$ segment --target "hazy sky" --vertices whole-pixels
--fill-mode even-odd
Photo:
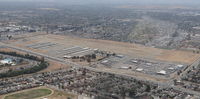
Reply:
[[[118,3],[127,4],[133,4],[137,3],[144,4],[196,4],[194,5],[200,4],[200,0],[0,0],[1,1],[27,1],[25,2],[29,1],[38,2],[44,1],[42,2],[55,2],[59,3],[57,2],[74,3],[105,3],[103,4],[107,3],[120,4]]]

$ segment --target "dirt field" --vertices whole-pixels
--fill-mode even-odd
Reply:
[[[39,72],[47,72],[56,70],[65,68],[66,69],[70,67],[68,66],[54,61],[49,61],[50,64],[48,68],[42,71]]]
[[[42,34],[38,35],[39,33],[37,33],[33,34],[27,34],[15,37],[15,40],[7,41],[5,42],[8,44],[10,44],[21,47],[38,52],[45,53],[45,54],[50,53],[52,53],[56,50],[51,50],[51,48],[43,49],[32,49],[25,46],[36,43],[40,43],[49,42],[55,43],[60,45],[59,46],[55,48],[60,49],[61,49],[65,47],[76,46],[87,47],[92,48],[96,49],[95,48],[102,50],[114,52],[130,56],[137,57],[147,58],[156,60],[160,60],[169,62],[173,62],[190,64],[198,58],[199,58],[200,54],[194,54],[191,52],[184,51],[170,50],[161,49],[155,48],[147,47],[140,45],[121,42],[112,41],[104,40],[86,39],[74,37],[57,35],[50,34],[46,35]]]

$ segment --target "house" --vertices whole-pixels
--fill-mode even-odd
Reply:
[[[66,55],[62,57],[68,59],[72,58],[72,56],[68,56]]]
[[[135,70],[140,72],[144,70],[141,68],[138,68]]]
[[[0,62],[2,64],[13,64],[13,60],[9,58],[7,58],[2,60]]]
[[[158,72],[157,73],[157,74],[164,75],[168,74],[165,72],[167,71],[162,70]]]

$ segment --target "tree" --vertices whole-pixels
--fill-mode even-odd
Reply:
[[[121,86],[120,89],[120,94],[122,98],[123,99],[125,99],[126,95],[126,92],[125,87]]]
[[[87,60],[88,63],[91,63],[91,59],[89,57]]]
[[[43,63],[45,61],[44,57],[42,57],[41,60]]]
[[[178,37],[179,34],[176,30],[172,35],[172,37]]]
[[[92,59],[96,59],[96,54],[92,54]]]
[[[146,85],[147,89],[146,87],[146,92],[150,92],[151,90],[151,89],[150,85]]]
[[[7,35],[7,36],[9,40],[13,37],[11,35]]]
[[[189,40],[191,40],[191,36],[192,35],[188,34],[186,39]]]

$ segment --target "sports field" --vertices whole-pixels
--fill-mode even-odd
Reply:
[[[31,90],[18,93],[12,94],[7,96],[6,95],[4,99],[33,99],[41,97],[50,95],[51,93],[52,95],[52,91],[49,89],[43,88],[41,89],[35,89]]]
[[[45,99],[43,98],[52,99],[78,99],[78,95],[62,91],[61,91],[47,87],[43,86],[41,87],[40,87],[29,89],[24,90],[12,93],[11,93],[4,95],[0,95],[0,99]],[[82,97],[81,95],[80,97]]]

